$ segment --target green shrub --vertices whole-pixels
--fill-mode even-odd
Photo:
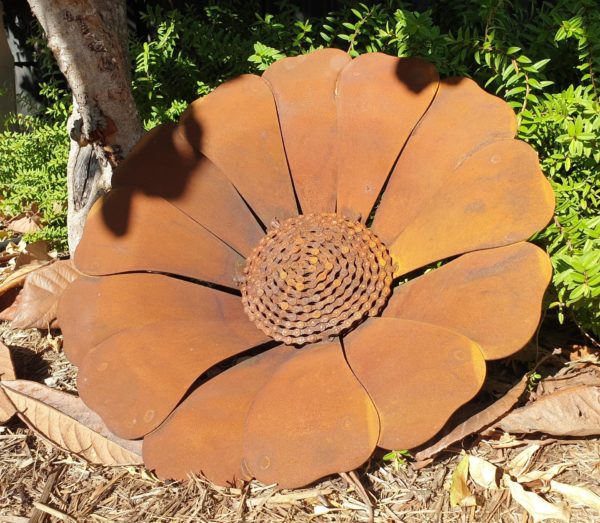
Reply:
[[[343,2],[339,10],[321,18],[305,19],[294,5],[283,1],[271,14],[257,16],[259,2],[228,1],[201,8],[187,7],[179,11],[143,6],[141,33],[148,37],[133,40],[130,47],[133,64],[133,92],[145,125],[148,129],[164,121],[177,119],[189,101],[206,94],[229,77],[246,72],[260,72],[276,60],[328,46],[338,47],[356,55],[367,52],[380,51],[399,56],[422,56],[436,64],[442,75],[470,76],[491,92],[503,97],[514,109],[519,119],[519,137],[533,145],[557,196],[556,216],[548,228],[533,239],[550,252],[555,270],[549,306],[557,308],[561,319],[567,313],[589,335],[600,336],[600,233],[598,167],[599,163],[600,111],[598,88],[600,68],[600,17],[595,0],[518,1],[498,0],[438,0],[429,11],[417,12],[401,1],[371,3]],[[32,142],[48,133],[49,141],[58,137],[47,130],[64,123],[59,102],[62,98],[55,93],[49,110],[56,123],[34,126]],[[28,169],[37,173],[50,172],[44,154],[33,154],[37,160]]]
[[[26,235],[27,242],[42,239],[49,240],[58,250],[66,250],[67,238],[66,219],[67,201],[66,178],[66,169],[69,147],[67,132],[64,121],[52,122],[39,117],[16,115],[8,119],[7,124],[16,130],[6,130],[0,134],[0,213],[9,218],[35,207],[35,211],[41,216],[43,228],[38,232]]]

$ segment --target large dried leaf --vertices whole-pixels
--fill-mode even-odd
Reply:
[[[56,258],[56,251],[50,251],[50,245],[47,241],[41,240],[30,243],[21,240],[17,245],[11,244],[6,248],[5,252],[12,258],[9,263],[13,268],[15,270],[31,263],[40,262],[45,262],[50,261]]]
[[[0,389],[0,424],[3,424],[10,420],[16,413],[14,406],[3,391]]]
[[[526,406],[515,410],[499,421],[497,427],[509,433],[526,434],[539,432],[555,436],[590,436],[600,434],[600,386],[579,385],[574,387],[562,389],[554,393],[543,396],[534,402]]]
[[[9,348],[7,346],[0,342],[0,380],[15,380],[16,377],[12,360]]]
[[[5,344],[0,343],[0,381],[5,380],[15,380],[15,374],[10,352],[9,348],[4,345]],[[16,412],[13,404],[0,387],[0,423],[4,423],[10,419]]]
[[[15,406],[19,415],[30,428],[44,437],[53,444],[63,449],[77,454],[92,463],[110,465],[142,464],[141,441],[133,441],[121,439],[110,432],[97,414],[90,410],[78,397],[50,388],[38,383],[24,380],[0,382],[6,394]]]
[[[23,286],[26,279],[29,274],[52,262],[46,261],[45,262],[39,261],[34,261],[20,267],[13,272],[12,272],[4,279],[0,285],[0,295],[1,295],[14,288]]]
[[[21,329],[32,328],[46,329],[56,326],[54,323],[56,319],[58,302],[65,289],[78,275],[72,264],[71,260],[60,260],[28,275],[23,288],[12,306],[0,313],[0,319],[7,319],[12,321],[12,327]]]
[[[535,523],[549,519],[569,522],[570,518],[569,508],[563,505],[552,504],[533,492],[527,490],[516,481],[511,480],[509,476],[505,474],[503,477],[503,482],[509,489],[513,499],[529,513]]]
[[[468,471],[471,479],[482,488],[495,490],[500,487],[499,481],[501,473],[508,472],[512,478],[521,484],[529,487],[533,485],[539,486],[549,482],[556,476],[562,472],[568,465],[567,463],[556,464],[544,471],[538,470],[531,471],[524,474],[514,470],[514,467],[520,464],[530,465],[530,459],[539,448],[537,444],[526,449],[516,457],[503,469],[496,466],[480,457],[469,455],[469,467]]]
[[[573,503],[587,506],[599,512],[600,512],[600,497],[596,494],[588,489],[582,487],[570,485],[554,481],[550,481],[550,487],[551,491],[557,492]]]
[[[423,461],[437,454],[453,444],[474,433],[486,428],[503,416],[515,405],[525,390],[528,380],[528,376],[524,376],[520,382],[511,389],[500,399],[482,411],[473,416],[457,426],[452,431],[432,445],[415,454],[416,461]]]
[[[600,386],[600,367],[596,365],[589,365],[578,368],[573,365],[563,367],[560,371],[553,376],[544,379],[540,381],[536,389],[534,399],[556,392],[559,390],[576,386],[583,385]]]

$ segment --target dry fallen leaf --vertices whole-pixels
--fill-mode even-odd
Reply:
[[[45,262],[36,261],[23,266],[11,273],[4,279],[0,285],[0,295],[1,295],[10,290],[17,287],[22,287],[28,274],[39,269],[50,262],[49,261]]]
[[[528,472],[519,476],[518,481],[523,484],[526,484],[534,482],[548,482],[567,468],[570,465],[566,463],[560,463],[552,466],[548,469],[544,471],[536,470]]]
[[[2,343],[0,343],[0,381],[5,380],[15,380],[15,374],[10,352],[9,348]],[[16,412],[14,406],[5,393],[0,388],[0,423],[4,423],[13,417]]]
[[[499,488],[498,478],[499,474],[499,469],[494,465],[483,459],[476,456],[469,456],[469,475],[474,482],[482,488],[495,490]]]
[[[465,455],[457,466],[452,476],[450,488],[450,500],[451,506],[475,506],[476,504],[475,498],[471,493],[467,485],[467,480],[469,468],[469,456]]]
[[[574,387],[567,388],[541,397],[534,402],[526,406],[515,410],[499,421],[497,426],[506,432],[524,434],[539,432],[556,436],[590,436],[600,434],[600,386],[579,385]]]
[[[568,507],[562,505],[550,503],[538,495],[525,489],[522,485],[515,481],[511,480],[509,476],[505,474],[502,479],[504,484],[509,488],[512,498],[530,514],[534,523],[541,521],[552,519],[569,522],[570,518],[570,513]]]
[[[37,232],[41,229],[41,219],[39,215],[30,213],[22,213],[9,221],[6,226],[7,229],[17,233],[26,234]]]
[[[524,473],[531,463],[532,458],[539,449],[541,445],[535,444],[534,445],[530,445],[524,449],[518,454],[507,464],[506,468],[507,472],[518,479]]]
[[[585,385],[600,386],[600,368],[596,365],[589,365],[574,369],[573,366],[562,368],[570,373],[558,374],[552,376],[540,381],[536,389],[534,399],[556,392],[559,390],[580,385]]]
[[[35,382],[23,380],[1,381],[0,385],[16,408],[19,415],[28,426],[56,446],[79,455],[92,463],[108,465],[142,464],[141,441],[124,440],[111,433],[98,415],[91,411],[80,398]]]
[[[518,472],[527,468],[540,445],[531,445],[514,458],[506,465],[505,470],[511,472],[502,472],[502,484],[508,488],[514,500],[522,506],[532,517],[534,522],[542,521],[548,519],[570,521],[570,507],[565,504],[552,504],[531,490],[532,486],[542,487],[544,492],[551,491],[560,494],[570,502],[586,506],[600,512],[600,496],[588,489],[557,482],[551,479],[567,467],[567,463],[557,464],[544,471],[533,471],[523,475]],[[466,473],[480,487],[491,490],[499,488],[498,478],[501,471],[498,467],[479,457],[470,455],[463,458],[452,477],[451,502],[454,506],[461,504],[471,495],[466,484]],[[468,458],[468,467],[464,464]],[[452,496],[454,492],[454,501]]]
[[[600,496],[589,490],[582,487],[570,485],[554,481],[550,481],[550,490],[560,494],[573,503],[584,505],[600,512]]]
[[[35,242],[29,243],[21,240],[17,245],[10,241],[0,256],[0,260],[2,263],[9,261],[6,268],[14,270],[34,262],[42,262],[49,261],[56,259],[57,255],[56,251],[50,251],[50,246],[48,242],[43,240],[39,240]]]
[[[0,516],[0,523],[27,523],[30,521],[30,517],[12,516],[8,515],[10,516]]]
[[[78,275],[72,264],[71,260],[59,260],[31,273],[26,277],[23,289],[9,308],[0,313],[0,319],[12,321],[12,327],[21,329],[32,328],[47,329],[55,326],[58,302],[65,289]]]
[[[15,374],[10,351],[7,346],[0,342],[0,380],[15,380]]]
[[[524,376],[521,381],[511,388],[505,395],[490,406],[462,423],[456,427],[449,433],[431,446],[426,448],[415,454],[416,461],[422,461],[431,457],[446,449],[449,446],[472,434],[480,431],[486,428],[495,422],[513,408],[525,390],[528,382],[528,376]]]

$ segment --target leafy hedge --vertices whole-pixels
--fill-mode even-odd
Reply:
[[[326,46],[340,47],[354,55],[376,51],[402,56],[421,56],[435,63],[442,76],[457,75],[471,77],[491,92],[503,97],[514,109],[519,121],[519,137],[534,146],[557,195],[557,214],[549,227],[533,239],[549,250],[555,270],[549,307],[556,308],[561,319],[567,314],[590,336],[600,336],[600,191],[598,181],[600,122],[600,15],[595,0],[518,1],[496,0],[438,0],[430,10],[419,12],[401,1],[367,4],[345,1],[339,10],[321,18],[305,19],[294,5],[283,1],[271,14],[257,15],[260,3],[228,1],[201,8],[188,7],[181,10],[166,10],[160,7],[143,7],[138,33],[147,37],[132,40],[133,89],[146,129],[168,120],[176,120],[189,101],[204,95],[226,79],[241,73],[262,71],[275,60]],[[55,73],[49,70],[46,91],[51,96],[46,115],[26,131],[36,147],[25,147],[19,133],[0,133],[0,191],[4,195],[3,210],[64,195],[64,189],[47,192],[47,186],[65,182],[56,178],[56,172],[64,173],[66,136],[57,144],[56,130],[65,124],[65,94]],[[46,216],[48,234],[56,236],[56,215]],[[59,171],[49,168],[48,157],[58,161],[57,150],[63,155]],[[21,183],[38,187],[28,194],[16,187]],[[10,169],[1,167],[9,157]]]

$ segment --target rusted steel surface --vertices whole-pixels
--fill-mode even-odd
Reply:
[[[247,256],[263,235],[262,229],[234,187],[218,168],[205,156],[193,149],[182,133],[181,127],[174,124],[165,124],[155,128],[144,136],[119,166],[113,178],[113,187],[133,187],[146,194],[162,197],[202,225],[243,256]]]
[[[135,439],[143,436],[158,426],[170,413],[197,378],[214,365],[264,342],[266,337],[251,325],[243,315],[240,300],[230,295],[229,300],[224,298],[205,300],[196,310],[197,315],[195,319],[158,321],[142,327],[123,330],[108,338],[87,352],[79,366],[78,389],[81,397],[87,405],[98,413],[112,431],[121,437]],[[233,316],[238,320],[225,322]]]
[[[79,365],[89,350],[115,334],[130,329],[138,329],[161,322],[184,321],[205,321],[197,315],[204,315],[213,322],[226,324],[229,332],[243,339],[251,339],[251,345],[266,342],[271,338],[261,334],[247,318],[237,296],[204,286],[158,274],[142,273],[132,273],[100,277],[81,277],[66,290],[59,304],[59,315],[67,323],[62,327],[65,353],[74,364]]]
[[[249,318],[267,335],[286,344],[302,345],[330,339],[349,329],[369,316],[376,316],[390,296],[393,271],[389,254],[379,240],[363,224],[349,221],[334,214],[306,214],[276,224],[261,241],[255,252],[248,258],[243,270],[242,301]]]
[[[277,482],[284,487],[295,487],[307,484],[316,478],[337,472],[352,470],[366,461],[376,446],[379,435],[379,423],[377,413],[369,397],[346,363],[340,344],[336,341],[328,344],[311,346],[298,350],[298,355],[282,365],[257,394],[248,413],[245,429],[244,446],[244,456],[249,468],[257,479],[266,484]]]
[[[487,93],[471,80],[464,78],[449,78],[441,81],[434,100],[417,127],[413,131],[392,173],[373,222],[373,229],[386,245],[390,245],[414,218],[433,195],[443,192],[453,184],[451,178],[458,166],[484,145],[500,140],[509,140],[514,137],[517,127],[515,113],[503,100]],[[490,163],[486,171],[494,165]]]
[[[392,57],[381,53],[368,53],[353,60],[340,74],[336,91],[338,118],[338,185],[337,212],[352,218],[360,217],[366,221],[407,138],[432,101],[439,83],[438,74],[433,65],[420,59]]]
[[[275,63],[262,78],[248,74],[226,83],[188,109],[179,125],[165,125],[147,134],[115,175],[115,190],[93,208],[74,261],[83,274],[65,294],[58,310],[68,356],[80,367],[80,395],[119,436],[144,438],[144,461],[163,478],[184,479],[189,472],[202,473],[219,484],[240,484],[252,478],[286,487],[300,487],[331,473],[349,471],[365,462],[376,448],[414,448],[434,436],[452,413],[476,394],[485,378],[485,361],[512,355],[527,343],[538,325],[543,294],[552,274],[547,254],[524,240],[548,222],[555,203],[532,148],[514,139],[516,120],[510,107],[466,79],[439,80],[434,67],[418,59],[400,59],[376,53],[354,59],[334,49]],[[454,255],[459,257],[404,284],[392,278]]]
[[[176,274],[235,288],[234,278],[235,268],[244,262],[242,257],[202,226],[162,198],[148,196],[129,188],[119,188],[112,191],[94,205],[85,224],[83,236],[74,257],[76,267],[83,272],[95,276],[136,271],[154,271]]]
[[[252,473],[243,459],[243,449],[245,433],[245,423],[249,408],[257,393],[270,379],[279,366],[298,352],[292,347],[280,346],[238,364],[205,383],[191,394],[158,429],[144,438],[143,449],[144,461],[148,467],[156,470],[160,477],[182,480],[186,479],[189,473],[201,473],[214,482],[221,485],[231,484],[241,486],[241,481],[253,478]],[[167,447],[171,452],[164,452]]]
[[[334,212],[336,208],[337,170],[338,166],[337,137],[337,118],[335,94],[336,84],[339,72],[351,60],[348,54],[336,49],[323,49],[309,54],[291,58],[285,58],[271,65],[263,75],[271,87],[275,98],[286,152],[297,196],[304,214],[326,212]]]
[[[507,140],[492,143],[481,148],[455,169],[450,183],[431,196],[422,206],[418,213],[388,247],[396,265],[396,277],[433,262],[461,253],[506,245],[525,240],[548,223],[553,215],[554,199],[552,188],[540,169],[535,151],[522,141]]]
[[[486,358],[491,360],[509,356],[524,346],[533,336],[540,320],[542,298],[551,278],[552,268],[546,252],[527,242],[510,246],[466,254],[437,269],[396,288],[383,314],[385,316],[416,320],[442,326],[463,334],[479,344]]]
[[[185,134],[192,145],[206,155],[229,179],[266,226],[274,219],[283,219],[299,214],[284,149],[273,95],[266,81],[254,75],[243,75],[220,86],[207,96],[192,103],[181,119]]]
[[[378,445],[389,450],[414,448],[434,436],[457,409],[472,398],[479,390],[485,378],[486,370],[485,360],[478,345],[473,341],[455,332],[430,324],[392,318],[374,318],[347,336],[344,341],[348,363],[356,376],[365,388],[377,409],[381,426],[381,432]]]

